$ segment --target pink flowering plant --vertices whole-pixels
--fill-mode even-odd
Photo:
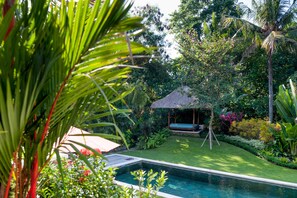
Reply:
[[[237,121],[242,121],[243,115],[243,113],[242,112],[238,113],[234,112],[228,112],[224,114],[222,114],[220,115],[221,125],[221,129],[224,133],[228,133],[229,131],[230,126],[231,126],[234,121],[239,122]]]

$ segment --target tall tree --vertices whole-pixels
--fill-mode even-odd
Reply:
[[[181,60],[182,67],[184,68],[184,73],[186,73],[185,84],[189,86],[192,90],[192,94],[197,98],[197,102],[196,106],[203,108],[208,108],[211,112],[209,124],[209,132],[210,148],[212,148],[212,141],[214,117],[215,112],[219,113],[222,107],[230,101],[234,96],[234,92],[237,78],[236,77],[236,66],[234,62],[233,49],[234,44],[232,40],[216,37],[209,39],[204,39],[203,41],[199,41],[195,32],[188,35],[187,40],[185,39],[183,43],[180,43],[183,56]]]
[[[241,26],[240,30],[244,32],[249,31],[253,33],[254,38],[252,41],[252,45],[245,51],[244,57],[250,55],[250,53],[254,51],[257,45],[260,45],[266,51],[267,55],[268,84],[269,100],[269,119],[271,123],[273,120],[273,100],[274,96],[273,89],[273,73],[272,62],[273,54],[275,53],[277,46],[282,47],[288,48],[292,50],[297,47],[297,41],[291,38],[297,36],[296,31],[297,27],[295,22],[296,18],[296,0],[291,1],[289,0],[252,0],[252,8],[247,7],[243,4],[240,4],[241,8],[246,15],[248,19],[247,21],[245,18],[240,18],[230,17],[225,20],[226,25],[230,24],[231,22],[235,22],[235,24]]]
[[[64,141],[63,137],[72,125],[80,125],[87,120],[108,115],[114,115],[125,111],[117,109],[113,104],[123,98],[126,94],[122,88],[130,69],[122,64],[126,63],[128,53],[139,53],[145,50],[141,45],[131,42],[128,49],[125,32],[140,27],[140,18],[134,17],[126,17],[131,4],[121,0],[91,1],[86,0],[53,2],[48,0],[30,1],[7,1],[0,0],[0,6],[5,8],[0,11],[0,157],[0,177],[1,187],[6,186],[4,197],[8,197],[12,179],[15,185],[14,190],[14,197],[36,197],[37,179],[41,170],[49,161],[54,152],[58,153],[58,148]],[[119,131],[114,123],[99,123],[103,126],[113,126]],[[79,156],[84,159],[80,152],[76,149]],[[72,143],[73,149],[77,148]],[[97,112],[94,116],[93,111]]]
[[[132,37],[133,40],[142,44],[146,46],[151,47],[155,49],[152,55],[145,58],[139,58],[134,60],[135,64],[139,65],[143,68],[139,70],[133,70],[132,74],[133,78],[129,79],[131,83],[135,83],[137,88],[139,88],[134,91],[141,91],[141,86],[146,93],[141,95],[148,97],[148,100],[141,99],[143,103],[144,101],[148,102],[151,100],[155,100],[155,97],[159,97],[161,95],[167,94],[168,89],[165,88],[171,85],[169,76],[168,71],[168,65],[170,64],[169,57],[165,49],[171,45],[166,39],[166,35],[168,28],[166,22],[162,21],[163,14],[158,7],[154,6],[147,5],[142,7],[136,7],[131,13],[134,15],[142,17],[143,29],[140,33]],[[137,96],[133,98],[137,100]],[[134,93],[138,96],[140,94]],[[133,105],[138,105],[134,103]]]
[[[133,111],[132,117],[136,125],[129,124],[127,127],[127,122],[122,125],[123,131],[131,131],[132,141],[137,139],[139,137],[149,135],[150,133],[158,131],[161,124],[161,122],[157,122],[155,118],[156,113],[150,110],[150,105],[152,101],[154,101],[168,93],[174,85],[172,82],[168,71],[170,63],[170,59],[166,51],[170,44],[166,39],[166,34],[168,31],[167,23],[163,19],[163,14],[158,7],[154,6],[146,5],[141,7],[137,7],[131,11],[131,15],[141,16],[142,18],[143,27],[142,31],[132,37],[131,40],[138,42],[148,47],[155,49],[152,54],[148,54],[147,57],[135,57],[134,62],[135,64],[140,66],[142,68],[133,70],[129,82],[135,89],[126,99],[128,105]]]
[[[175,34],[177,36],[178,40],[182,40],[184,35],[189,31],[195,30],[199,38],[204,38],[203,29],[203,22],[211,24],[211,29],[215,29],[214,24],[220,23],[222,16],[227,15],[236,17],[240,17],[240,13],[236,6],[236,1],[232,0],[181,0],[181,2],[178,10],[173,13],[170,22],[170,26],[172,30]],[[217,21],[217,23],[213,23],[214,16],[212,16],[213,12],[215,14],[215,18]]]
[[[164,15],[161,11],[157,6],[145,5],[146,6],[138,7],[134,8],[131,12],[132,15],[142,17],[143,31],[136,35],[132,38],[133,40],[141,43],[146,46],[154,47],[158,47],[157,48],[154,52],[154,56],[155,56],[159,57],[154,59],[165,60],[169,58],[165,48],[170,46],[170,44],[166,39],[166,35],[168,30],[167,23],[161,19]]]

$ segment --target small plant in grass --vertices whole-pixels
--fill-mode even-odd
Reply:
[[[141,198],[145,198],[158,197],[157,194],[157,193],[164,185],[167,179],[168,179],[165,171],[162,171],[159,173],[152,170],[150,170],[147,172],[143,170],[137,170],[130,173],[134,176],[134,180],[137,180],[138,182],[139,189],[137,192],[137,197]]]

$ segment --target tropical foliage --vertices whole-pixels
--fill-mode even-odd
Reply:
[[[274,128],[275,126],[274,124],[270,124],[267,120],[261,119],[251,118],[253,119],[244,119],[238,122],[234,121],[231,125],[229,132],[234,135],[238,135],[244,138],[249,139],[259,139],[267,132],[268,134],[268,129],[270,128]],[[262,136],[259,135],[262,133]]]
[[[164,185],[167,179],[166,173],[165,171],[161,171],[160,173],[155,172],[152,170],[147,171],[141,170],[137,170],[130,173],[134,176],[134,180],[135,180],[138,182],[139,190],[136,194],[140,197],[147,198],[154,197],[158,197],[157,193]]]
[[[105,197],[123,197],[127,198],[138,197],[142,198],[149,197],[158,197],[157,193],[164,185],[167,179],[166,172],[162,171],[159,173],[152,170],[147,171],[138,170],[130,172],[138,186],[138,189],[130,189],[126,187],[119,186],[113,182],[116,175],[116,169],[111,167],[107,168],[103,158],[93,155],[85,157],[96,167],[94,172],[85,166],[85,162],[73,155],[70,159],[63,159],[62,162],[63,175],[62,175],[57,163],[49,163],[42,171],[39,180],[38,196],[43,197],[56,197],[58,196],[63,198],[74,197],[92,197],[96,198]]]
[[[275,103],[276,105],[277,111],[281,118],[283,122],[294,124],[296,123],[297,111],[297,104],[296,89],[291,79],[290,82],[290,86],[291,90],[289,90],[283,85],[279,87],[279,91],[276,97]]]
[[[175,81],[173,81],[169,74],[170,66],[171,64],[166,50],[170,44],[166,41],[167,24],[161,20],[163,15],[158,7],[146,5],[142,7],[136,7],[131,11],[131,15],[141,16],[143,18],[142,22],[144,26],[142,31],[130,38],[146,46],[157,48],[152,56],[135,56],[134,63],[142,66],[142,69],[136,69],[132,71],[131,76],[128,81],[128,87],[134,87],[133,92],[126,97],[125,100],[132,111],[130,118],[133,120],[134,124],[124,121],[122,117],[118,116],[116,120],[120,122],[120,126],[126,137],[129,137],[128,143],[131,144],[128,146],[135,146],[139,137],[146,139],[153,133],[163,128],[166,124],[166,120],[162,121],[163,112],[154,112],[149,108],[152,102],[169,93],[175,86]]]
[[[291,79],[290,82],[290,86],[291,90],[286,89],[284,85],[279,87],[279,92],[277,96],[276,97],[276,101],[275,101],[277,109],[278,114],[281,116],[283,122],[281,125],[281,132],[277,133],[273,130],[271,131],[276,140],[276,142],[279,146],[280,151],[283,152],[289,153],[293,156],[297,156],[297,126],[296,122],[297,110],[297,105],[296,88]]]
[[[181,59],[184,74],[187,76],[184,83],[185,83],[192,88],[192,94],[197,98],[197,102],[196,106],[200,108],[207,108],[212,111],[209,125],[209,130],[212,131],[214,119],[214,112],[219,113],[223,106],[233,99],[236,86],[236,65],[232,50],[234,44],[232,40],[217,37],[210,39],[206,39],[201,42],[197,39],[197,34],[193,32],[187,36],[189,37],[185,37],[184,42],[180,43],[183,57]]]
[[[151,149],[156,148],[163,144],[171,134],[171,131],[167,128],[163,128],[163,129],[156,132],[152,133],[147,136],[140,136],[138,140],[138,148],[141,149]]]
[[[133,54],[142,52],[146,50],[140,45],[130,41],[128,46],[125,32],[140,27],[140,18],[126,16],[131,4],[121,0],[107,1],[63,1],[59,2],[43,0],[39,1],[24,1],[16,2],[8,0],[0,2],[1,11],[0,26],[0,129],[0,180],[2,189],[6,186],[5,197],[7,197],[10,189],[11,180],[15,183],[15,197],[36,197],[37,179],[42,169],[49,161],[54,151],[58,153],[58,148],[63,142],[63,137],[71,125],[82,125],[86,121],[109,115],[113,115],[126,112],[116,108],[113,104],[123,98],[127,93],[122,88],[130,69],[123,65]],[[95,126],[113,126],[119,134],[120,132],[114,123],[99,123]],[[80,158],[84,158],[77,149]],[[75,150],[75,145],[71,145]]]
[[[219,28],[222,16],[226,15],[236,17],[240,17],[241,13],[239,9],[237,9],[236,2],[233,0],[210,0],[212,1],[206,0],[199,1],[193,0],[181,0],[181,5],[180,3],[179,9],[172,14],[172,18],[170,20],[170,25],[172,30],[178,38],[179,42],[183,40],[185,34],[192,30],[194,30],[197,35],[199,39],[203,40],[203,38],[208,34],[204,31],[207,24],[210,26],[206,28],[211,32],[220,30],[223,33],[228,33],[229,29],[227,32]],[[230,31],[232,33],[234,29]]]
[[[237,35],[239,31],[243,31],[244,34],[249,31],[253,33],[252,43],[247,49],[243,55],[243,58],[248,56],[260,45],[266,51],[267,55],[268,80],[269,94],[269,119],[272,123],[273,119],[273,78],[272,57],[275,52],[277,47],[281,47],[286,46],[286,49],[293,51],[296,49],[297,43],[293,38],[296,38],[296,24],[293,23],[296,18],[295,11],[296,13],[296,1],[291,1],[283,0],[279,1],[271,0],[264,1],[260,0],[252,0],[252,9],[241,3],[241,8],[246,16],[249,20],[244,19],[246,18],[238,18],[230,17],[225,20],[226,25],[232,23],[230,22],[235,22],[235,25],[241,27],[239,29],[233,37]]]
[[[73,156],[69,159],[63,159],[62,164],[63,174],[61,174],[59,167],[58,169],[57,161],[49,163],[42,171],[38,183],[38,196],[43,197],[87,197],[123,197],[124,191],[118,186],[113,183],[115,172],[115,170],[111,168],[107,168],[101,157],[91,156],[87,158],[92,163],[95,168],[95,172],[92,172],[85,164],[85,162],[79,159],[75,156]]]
[[[192,0],[182,0],[178,10],[174,12],[170,20],[170,30],[175,34],[181,56],[171,61],[166,50],[170,46],[165,37],[169,26],[162,21],[163,14],[158,7],[150,6],[137,8],[129,14],[131,3],[121,0],[95,1],[91,0],[53,1],[47,0],[29,1],[0,0],[0,168],[0,197],[36,197],[36,192],[42,183],[36,183],[40,174],[50,179],[50,170],[43,171],[53,155],[57,154],[57,165],[49,164],[62,171],[66,162],[60,159],[58,149],[64,144],[65,136],[71,126],[86,128],[102,133],[110,133],[99,135],[120,140],[119,136],[110,135],[115,132],[122,137],[126,137],[123,142],[132,146],[138,141],[141,148],[153,148],[164,142],[169,133],[165,130],[161,130],[166,124],[165,111],[157,110],[153,112],[150,108],[151,102],[163,97],[179,86],[184,85],[191,87],[193,95],[198,99],[197,106],[210,108],[209,134],[212,134],[215,116],[221,114],[223,110],[243,113],[240,119],[229,117],[221,118],[225,123],[236,125],[231,130],[247,139],[256,138],[265,143],[265,156],[275,157],[283,163],[296,161],[297,149],[296,128],[297,104],[295,87],[290,80],[290,90],[281,85],[275,103],[279,117],[275,117],[281,124],[268,123],[263,119],[269,111],[269,120],[273,121],[273,98],[277,87],[289,79],[296,79],[297,60],[294,54],[297,45],[296,38],[296,1],[280,0],[252,0],[253,10],[233,0],[200,1]],[[113,174],[95,170],[85,155],[75,148],[76,141],[69,144],[77,153],[79,167],[84,162],[87,171],[96,182],[99,176],[105,175],[110,183]],[[62,174],[59,186],[47,186],[44,192],[38,191],[43,196],[55,189],[67,192],[66,176]],[[133,64],[143,65],[145,69],[130,71]],[[258,141],[249,144],[237,137],[245,145],[262,144]],[[86,147],[97,156],[101,155],[96,150]],[[86,185],[78,191],[90,190]],[[144,177],[144,172],[134,175]],[[245,118],[242,123],[233,121],[238,120]],[[262,78],[267,75],[268,68],[268,81]],[[154,174],[149,172],[149,177],[153,178]],[[133,113],[130,118],[126,113]],[[78,177],[77,186],[81,184]]]

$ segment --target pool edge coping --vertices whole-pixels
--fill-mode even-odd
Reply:
[[[112,154],[106,156],[115,156],[115,155],[135,158],[135,160],[132,160],[117,164],[116,165],[110,167],[121,167],[121,166],[130,164],[135,163],[141,161],[146,161],[154,163],[158,163],[162,164],[176,167],[180,168],[193,170],[200,171],[208,173],[212,173],[225,176],[233,177],[241,179],[245,179],[264,183],[273,184],[286,187],[293,188],[297,190],[297,183],[281,181],[279,180],[270,179],[258,177],[245,175],[241,174],[232,173],[210,169],[197,167],[180,164],[178,164],[157,160],[153,160],[145,158],[138,157],[121,154]]]

